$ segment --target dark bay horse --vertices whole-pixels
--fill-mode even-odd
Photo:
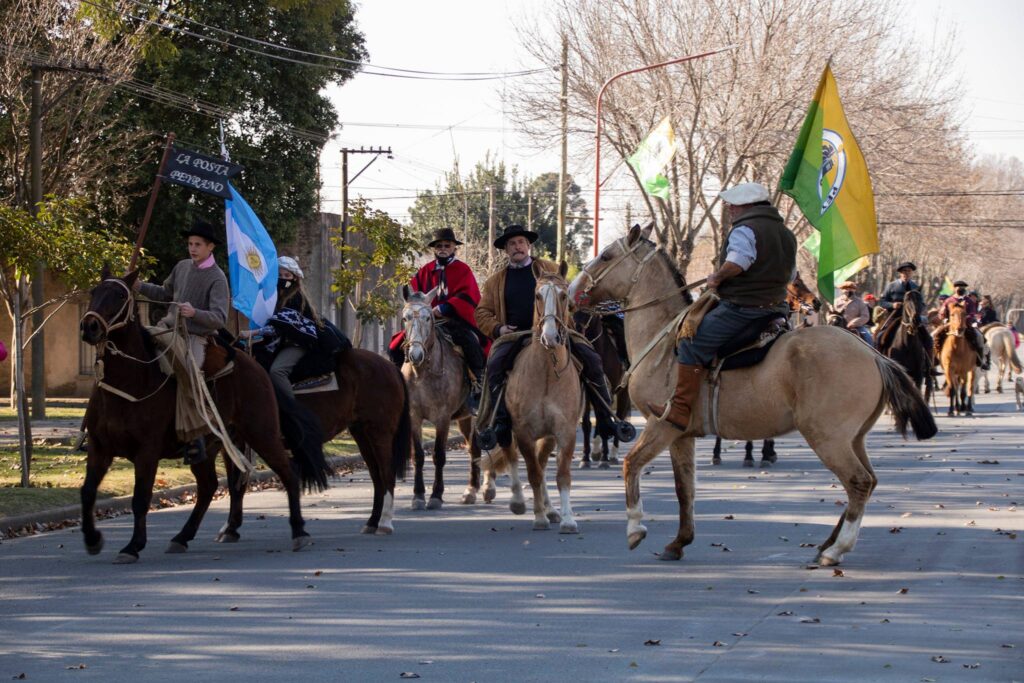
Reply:
[[[132,291],[137,271],[119,280],[105,271],[102,282],[93,290],[89,308],[80,324],[82,340],[96,347],[103,366],[96,378],[112,389],[94,386],[85,415],[89,437],[85,482],[81,489],[83,536],[87,551],[95,556],[103,549],[103,536],[95,527],[94,510],[98,489],[115,456],[122,456],[134,463],[135,479],[133,498],[134,530],[130,542],[119,552],[116,563],[135,563],[147,543],[146,522],[159,460],[178,457],[175,427],[176,381],[161,372],[154,343],[137,318],[137,307]],[[300,476],[296,474],[283,447],[273,388],[267,373],[250,357],[237,353],[233,372],[211,383],[217,409],[230,432],[253,447],[278,476],[287,492],[293,551],[301,549],[310,542],[300,510]],[[196,505],[181,531],[171,541],[167,552],[183,552],[193,538],[218,486],[214,457],[190,466],[197,483]],[[298,467],[306,486],[315,486],[325,475],[314,462]]]
[[[591,343],[601,359],[604,372],[610,386],[613,403],[613,411],[618,420],[624,420],[628,417],[631,407],[627,387],[619,387],[625,369],[616,346],[604,324],[600,313],[596,311],[581,310],[574,313],[573,320],[576,330],[584,335]],[[597,439],[601,440],[600,457],[594,456],[600,469],[607,469],[612,464],[618,464],[618,449],[620,444],[617,436],[611,439],[595,436],[591,441],[592,425],[590,417],[591,405],[585,394],[585,401],[582,422],[583,444],[583,456],[579,468],[591,468],[591,458]],[[612,441],[611,454],[608,441]]]
[[[913,290],[906,293],[899,314],[894,310],[877,332],[875,340],[879,352],[897,362],[903,367],[919,389],[925,387],[925,402],[929,401],[933,390],[933,379],[931,370],[934,365],[930,339],[921,342],[927,333],[927,329],[920,316],[926,310],[920,291]]]

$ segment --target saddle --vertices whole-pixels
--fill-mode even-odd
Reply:
[[[202,368],[203,374],[207,381],[215,380],[230,374],[234,369],[234,359],[237,351],[234,347],[231,335],[224,329],[220,329],[216,335],[209,338]]]

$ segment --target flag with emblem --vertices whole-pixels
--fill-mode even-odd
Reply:
[[[832,277],[833,282],[842,282],[850,279],[856,273],[870,266],[870,258],[867,256],[863,256],[855,261],[833,272]],[[820,255],[821,233],[815,230],[801,246],[812,255],[816,260],[820,260]],[[832,302],[835,303],[835,295],[833,294]]]
[[[675,153],[675,136],[670,119],[667,115],[647,136],[640,144],[636,151],[627,159],[627,163],[635,170],[646,192],[651,195],[667,200],[669,196],[669,182],[662,172]]]
[[[277,254],[275,245],[261,222],[249,205],[229,182],[230,198],[225,200],[226,214],[226,229],[229,259],[229,271],[233,307],[244,315],[257,327],[265,325],[275,308],[277,295]]]
[[[850,129],[843,110],[835,80],[827,64],[793,150],[780,179],[779,189],[793,198],[806,218],[819,233],[818,278],[819,293],[830,300],[834,299],[837,272],[867,255],[878,252],[878,233],[872,186],[865,160]]]

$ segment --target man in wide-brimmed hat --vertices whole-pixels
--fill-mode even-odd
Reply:
[[[704,315],[693,337],[681,339],[677,349],[677,378],[675,390],[668,404],[648,406],[650,410],[676,428],[685,431],[689,425],[692,407],[699,395],[702,382],[719,349],[749,327],[772,317],[788,315],[787,286],[795,277],[797,241],[770,200],[769,190],[761,183],[741,183],[718,194],[726,205],[732,226],[718,259],[718,267],[707,279],[708,288],[716,291],[720,300],[716,306]]]
[[[447,330],[454,344],[462,349],[464,358],[475,380],[469,399],[471,409],[475,410],[479,397],[479,388],[485,373],[485,350],[482,344],[488,341],[476,327],[475,310],[480,301],[480,293],[477,282],[471,268],[456,257],[457,247],[462,245],[451,228],[441,228],[434,231],[431,241],[426,245],[434,252],[434,260],[422,266],[409,283],[411,291],[425,293],[439,286],[438,292],[431,304],[436,318],[445,318]],[[400,368],[406,359],[402,346],[404,339],[404,330],[393,337],[389,346],[389,355]]]
[[[906,261],[899,264],[896,269],[897,279],[888,284],[879,299],[877,308],[887,311],[885,317],[878,317],[875,336],[876,346],[881,351],[887,348],[894,336],[895,326],[901,316],[893,314],[902,308],[903,302],[907,293],[913,291],[921,292],[921,286],[911,278],[918,268],[913,262]],[[926,331],[925,326],[919,328],[920,333],[919,338],[927,353],[931,357],[933,344],[931,336]],[[927,318],[922,309],[918,314],[922,323],[927,326]]]
[[[855,282],[848,280],[837,286],[843,294],[834,307],[835,312],[841,314],[845,321],[847,329],[855,332],[867,343],[873,346],[873,339],[867,327],[870,321],[870,310],[867,304],[862,300],[857,291],[858,287]]]
[[[535,287],[538,275],[558,272],[559,266],[550,260],[531,257],[531,245],[538,239],[538,234],[519,225],[509,225],[494,242],[495,248],[504,250],[508,258],[508,265],[490,276],[483,286],[480,304],[475,312],[479,330],[494,340],[519,332],[531,331],[533,324]],[[493,407],[491,424],[477,427],[481,447],[488,451],[496,444],[506,447],[511,443],[511,423],[507,410],[498,397],[522,345],[510,342],[494,345],[488,359],[486,386]],[[582,363],[583,385],[595,410],[598,434],[605,437],[618,436],[620,440],[629,441],[610,411],[611,399],[600,358],[591,346],[579,336],[570,337],[570,351]]]
[[[955,306],[959,306],[964,309],[968,326],[968,331],[965,337],[978,356],[977,365],[986,371],[990,367],[985,339],[977,326],[979,319],[977,303],[968,293],[969,284],[961,279],[954,282],[954,294],[946,298],[942,304],[939,315],[943,323],[933,330],[935,358],[938,358],[947,333],[951,309]]]

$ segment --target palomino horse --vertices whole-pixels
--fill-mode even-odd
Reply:
[[[134,463],[135,479],[133,498],[134,530],[130,542],[118,553],[116,564],[135,563],[147,543],[146,521],[159,460],[178,457],[175,429],[176,382],[160,370],[153,342],[138,320],[132,286],[138,276],[136,271],[119,280],[104,270],[102,282],[93,290],[89,308],[80,324],[82,340],[97,347],[97,354],[103,361],[101,381],[109,390],[98,385],[92,391],[87,410],[88,450],[85,481],[81,489],[83,539],[89,554],[98,554],[103,548],[103,535],[95,528],[94,509],[98,489],[115,456],[125,457]],[[300,483],[282,446],[274,392],[268,374],[250,357],[237,353],[233,372],[213,382],[212,393],[225,424],[241,439],[252,446],[279,477],[287,493],[294,551],[311,542],[300,511]],[[190,465],[197,482],[196,505],[181,531],[171,540],[167,552],[183,552],[194,537],[218,486],[213,454],[201,463]],[[315,471],[313,462],[299,467],[306,485],[315,486],[327,472]]]
[[[949,309],[948,332],[943,342],[939,357],[946,380],[945,390],[950,400],[948,415],[960,414],[973,415],[974,396],[977,355],[965,336],[970,333],[964,307],[957,303]]]
[[[931,372],[934,363],[930,349],[930,341],[922,342],[922,337],[928,332],[921,319],[924,303],[920,291],[912,290],[905,293],[899,317],[893,312],[876,335],[876,343],[879,352],[897,362],[903,367],[919,389],[924,386],[926,403],[930,400],[933,389],[933,380]]]
[[[505,400],[512,421],[514,441],[525,462],[534,497],[534,530],[550,529],[550,522],[559,522],[561,533],[577,533],[578,527],[570,502],[571,463],[576,437],[576,427],[582,411],[582,392],[579,375],[570,352],[570,334],[566,322],[568,318],[568,284],[564,278],[567,268],[563,261],[558,274],[549,273],[538,276],[535,290],[534,321],[531,343],[519,353],[507,381]],[[561,514],[553,509],[547,490],[545,471],[548,458],[557,447],[557,484],[561,501]],[[501,449],[495,463],[506,462],[513,473],[517,467],[514,447]],[[522,495],[513,478],[513,512]]]
[[[665,548],[660,558],[677,561],[694,538],[695,437],[708,433],[744,440],[777,436],[797,429],[845,488],[849,503],[828,539],[820,547],[819,564],[836,565],[856,544],[865,504],[877,483],[865,447],[865,437],[888,402],[899,430],[904,433],[909,421],[917,438],[929,438],[936,433],[935,421],[903,369],[845,332],[825,326],[802,329],[781,336],[760,365],[721,373],[718,415],[706,414],[707,384],[693,411],[691,428],[683,434],[656,416],[648,416],[647,426],[623,463],[627,511],[627,538],[630,549],[639,545],[646,536],[638,478],[646,465],[667,446],[670,450],[681,517],[677,535]],[[647,238],[652,226],[642,230],[636,225],[629,233],[604,249],[599,256],[587,264],[571,285],[571,296],[587,291],[593,303],[616,300],[632,311],[625,319],[629,348],[643,350],[635,354],[630,396],[646,415],[651,404],[664,403],[672,394],[676,377],[675,334],[681,313],[691,302],[685,284],[672,259]]]
[[[982,329],[990,352],[991,361],[997,372],[997,380],[996,391],[1002,394],[1002,384],[1004,376],[1008,382],[1013,382],[1013,373],[1024,373],[1021,361],[1016,352],[1014,334],[1008,327],[1000,323],[994,323]],[[990,386],[987,373],[982,373],[985,394],[990,392]]]
[[[600,312],[579,310],[573,314],[573,321],[576,328],[591,343],[601,359],[604,372],[610,386],[613,404],[612,408],[617,419],[624,420],[628,417],[631,407],[628,392],[620,383],[625,370],[618,351],[602,321]],[[617,435],[610,438],[598,436],[595,432],[591,440],[592,426],[590,418],[591,405],[585,394],[585,402],[582,420],[583,454],[579,467],[585,469],[591,467],[591,454],[600,451],[600,458],[595,454],[594,458],[600,469],[608,469],[611,464],[619,464],[618,453],[620,443]]]
[[[415,479],[412,509],[442,509],[444,488],[443,472],[446,462],[446,445],[451,421],[455,420],[470,449],[470,479],[461,499],[462,504],[475,503],[480,485],[479,449],[472,437],[473,415],[464,407],[469,388],[465,381],[465,362],[455,351],[451,343],[438,334],[438,324],[430,304],[437,292],[438,287],[426,293],[411,293],[404,287],[403,294],[406,301],[402,313],[405,336],[406,361],[402,368],[402,373],[409,390],[412,434],[415,459]],[[424,420],[431,421],[436,430],[433,454],[435,474],[429,502],[425,501],[424,468],[424,452],[422,444],[422,424]]]

